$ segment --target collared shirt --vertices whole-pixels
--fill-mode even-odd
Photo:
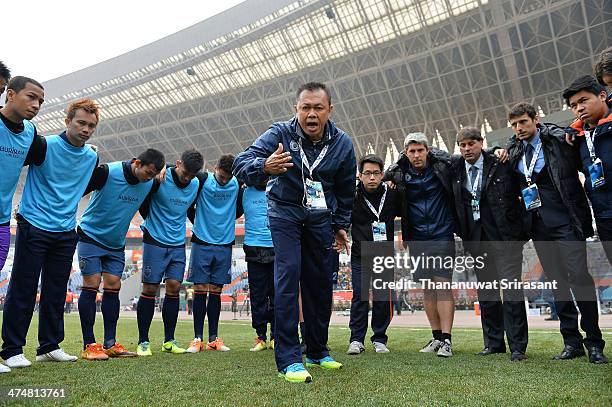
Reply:
[[[468,190],[470,190],[470,188],[471,184],[470,184],[469,180],[471,176],[470,169],[474,166],[477,170],[476,174],[476,178],[478,178],[478,174],[483,170],[484,159],[483,154],[480,154],[480,155],[477,161],[473,164],[471,164],[467,161],[465,161],[465,168],[466,174],[467,176],[465,185]]]
[[[540,134],[540,130],[538,129],[537,133],[530,142],[524,140],[522,141],[523,145],[523,151],[526,152],[527,144],[531,144],[533,148],[535,153],[538,145],[541,144]],[[545,163],[544,153],[541,147],[538,156],[533,173],[539,173],[542,169],[544,167]],[[521,159],[518,163],[518,168],[521,173],[525,175],[526,171],[523,165],[523,160]],[[529,166],[531,162],[527,162],[527,166]]]

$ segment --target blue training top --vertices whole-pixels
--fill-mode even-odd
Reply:
[[[123,162],[113,162],[108,165],[108,177],[105,185],[99,190],[93,192],[79,225],[83,232],[97,242],[111,249],[122,249],[125,245],[125,238],[132,218],[148,194],[153,184],[153,180],[133,185],[128,183],[123,173]]]
[[[237,179],[234,177],[224,186],[219,185],[215,178],[213,173],[209,173],[196,202],[196,210],[195,223],[193,227],[193,231],[198,238],[206,243],[218,245],[224,245],[232,243],[235,239],[235,220],[236,214],[237,198],[239,191],[239,185]]]
[[[27,120],[23,120],[24,130],[20,133],[16,134],[9,130],[1,119],[0,121],[0,167],[2,171],[0,178],[0,224],[8,223],[10,221],[12,208],[12,199],[18,183],[20,174],[28,152],[34,138],[35,132],[34,126]]]
[[[97,154],[90,146],[76,147],[72,145],[60,135],[46,137],[47,148],[44,161],[40,166],[30,165],[18,213],[30,223],[38,228],[51,232],[65,232],[75,229],[78,204],[84,193],[97,162]]]
[[[245,231],[244,244],[251,246],[266,247],[273,247],[273,243],[269,227],[269,223],[267,211],[267,203],[268,201],[265,190],[259,190],[254,187],[249,187],[244,190],[242,199],[242,203],[244,211],[245,221]]]
[[[166,180],[160,184],[159,189],[152,196],[149,212],[147,217],[141,228],[147,231],[157,241],[163,244],[171,246],[179,246],[185,244],[187,211],[190,206],[196,197],[199,186],[199,180],[195,177],[184,189],[178,186],[173,178],[171,169],[167,173]]]

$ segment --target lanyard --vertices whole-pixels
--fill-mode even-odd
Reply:
[[[315,169],[321,162],[325,156],[328,150],[329,144],[325,145],[317,157],[312,166],[310,164],[302,147],[301,139],[299,143],[300,155],[303,164],[309,171],[310,177],[312,177],[312,174]]]
[[[474,185],[471,185],[471,178],[468,170],[468,177],[467,181],[468,185],[468,190],[470,190],[474,200],[477,200],[477,192],[480,181],[481,180],[483,171],[482,170],[472,166],[471,168],[470,166],[470,170],[472,167],[477,169],[477,176],[475,180]]]
[[[524,153],[522,157],[523,167],[523,168],[525,172],[525,177],[528,183],[531,184],[531,175],[532,175],[535,168],[535,165],[542,147],[542,143],[540,143],[535,149],[533,156],[530,163],[529,167],[527,167],[526,160],[526,156]]]
[[[384,192],[383,194],[380,202],[378,212],[367,198],[364,195],[364,199],[366,203],[369,208],[377,218],[377,221],[380,221],[380,215],[382,211],[386,197],[387,191],[387,186],[384,182],[383,184],[384,188]]]
[[[591,161],[594,162],[597,158],[595,153],[594,140],[595,134],[590,131],[584,131],[584,133],[588,150],[590,155]]]

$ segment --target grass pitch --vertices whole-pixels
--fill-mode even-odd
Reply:
[[[509,354],[478,357],[472,355],[483,347],[480,329],[456,329],[453,333],[454,357],[447,359],[417,352],[432,335],[428,329],[390,328],[389,354],[375,354],[371,346],[366,344],[367,351],[357,356],[346,356],[349,334],[347,327],[331,326],[329,345],[335,358],[345,364],[342,370],[333,372],[312,368],[313,384],[291,384],[277,377],[272,351],[248,352],[255,333],[246,322],[221,322],[220,333],[232,351],[180,355],[162,354],[160,350],[163,337],[162,321],[155,319],[152,325],[150,337],[154,353],[152,357],[94,362],[80,360],[73,364],[34,364],[30,369],[14,369],[12,373],[0,375],[0,388],[5,393],[8,388],[21,387],[66,388],[66,399],[45,400],[49,404],[88,406],[206,405],[223,406],[396,406],[419,405],[473,405],[492,406],[521,405],[612,406],[612,365],[591,365],[585,357],[570,361],[551,361],[551,357],[562,349],[560,333],[534,329],[530,331],[527,362],[510,363]],[[82,346],[78,315],[72,314],[66,317],[66,339],[62,345],[70,354],[78,354]],[[132,351],[137,344],[136,318],[121,318],[118,329],[118,340]],[[192,321],[180,320],[177,327],[177,340],[186,347],[193,334]],[[28,337],[26,356],[34,362],[36,341],[36,319]],[[33,404],[33,400],[1,398],[0,404]],[[102,319],[98,313],[96,331],[97,338],[102,338]],[[610,341],[612,334],[609,330],[603,334]]]

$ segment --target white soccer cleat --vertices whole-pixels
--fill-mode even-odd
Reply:
[[[0,364],[0,374],[3,373],[7,373],[11,372],[11,369],[7,366],[3,365],[5,364]]]
[[[73,362],[77,361],[77,357],[68,354],[62,349],[57,349],[50,352],[40,355],[36,355],[36,362]]]
[[[5,364],[10,368],[19,368],[30,367],[32,363],[25,357],[23,353],[22,354],[16,355],[5,360]]]

